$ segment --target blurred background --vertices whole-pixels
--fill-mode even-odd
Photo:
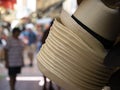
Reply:
[[[25,46],[23,56],[24,54],[24,67],[23,67],[21,72],[17,77],[17,82],[15,88],[15,90],[43,90],[44,81],[42,73],[38,70],[36,58],[36,54],[37,54],[41,47],[41,40],[43,36],[45,31],[49,29],[50,23],[53,19],[58,17],[62,9],[66,10],[69,14],[73,14],[81,0],[39,0],[0,0],[0,90],[10,90],[9,82],[8,71],[5,67],[5,61],[4,48],[7,43],[7,39],[11,36],[11,32],[13,28],[18,27],[19,27],[21,31],[25,31],[27,28],[31,28],[32,30],[35,34],[37,38],[34,44],[34,49],[32,61],[32,65],[30,65],[30,59],[27,53],[29,50],[29,48],[27,48],[27,44],[26,43],[29,41],[21,35],[21,37],[24,43],[26,44]],[[53,81],[53,86],[54,90],[60,90],[60,86],[58,89],[58,87]],[[47,80],[48,86],[50,81],[48,78]],[[50,90],[48,87],[47,85],[47,89]],[[63,90],[62,87],[61,90]]]

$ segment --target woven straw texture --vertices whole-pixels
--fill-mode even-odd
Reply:
[[[45,44],[42,47],[40,51],[37,56],[38,64],[40,71],[49,78],[62,87],[66,89],[64,90],[101,90],[101,89],[106,83],[112,72],[113,71],[107,68],[103,65],[103,61],[106,54],[106,51],[100,42],[98,41],[91,35],[87,32],[75,22],[74,21],[64,10],[61,14],[60,18],[57,18],[54,22],[50,30],[50,32],[47,39]]]

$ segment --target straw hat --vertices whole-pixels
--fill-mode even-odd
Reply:
[[[113,70],[108,68],[107,67],[103,65],[103,61],[106,54],[107,54],[106,50],[101,42],[88,32],[81,26],[67,13],[63,10],[59,18],[56,19],[53,24],[50,30],[50,32],[47,39],[46,38],[46,42],[42,47],[40,51],[37,56],[38,64],[40,71],[46,76],[62,87],[66,90],[101,90],[101,89],[107,82],[107,81],[112,73]],[[92,30],[99,35],[100,35],[106,39],[113,41],[116,37],[117,33],[117,28],[115,34],[115,29],[112,30],[111,28],[115,28],[117,25],[113,23],[119,23],[118,22],[114,22],[114,19],[118,18],[117,14],[118,14],[117,10],[114,10],[107,7],[99,0],[84,0],[73,15],[79,20],[82,22]],[[112,26],[108,26],[112,24],[113,22]],[[93,12],[90,11],[92,10]]]

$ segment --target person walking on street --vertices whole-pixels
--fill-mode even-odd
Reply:
[[[32,67],[33,65],[34,55],[36,48],[37,37],[35,32],[34,29],[34,25],[32,23],[26,24],[24,32],[23,30],[19,37],[24,43],[26,46],[26,50],[25,50],[30,61],[29,66]]]
[[[8,74],[10,79],[9,83],[10,85],[10,90],[15,90],[16,78],[18,73],[21,73],[21,69],[24,64],[23,61],[23,50],[24,46],[21,40],[18,38],[20,33],[21,32],[19,28],[14,28],[12,32],[12,36],[11,37],[7,39],[7,43],[5,47],[4,46],[5,54],[5,61],[6,61],[5,65],[8,70]]]

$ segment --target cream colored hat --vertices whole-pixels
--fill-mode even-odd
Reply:
[[[92,35],[76,22],[69,14],[64,11],[63,10],[60,16],[60,17],[55,20],[50,30],[50,32],[47,39],[45,44],[42,47],[40,51],[37,56],[38,64],[40,71],[46,76],[62,87],[66,90],[101,90],[101,89],[107,82],[107,81],[112,73],[112,69],[109,69],[103,65],[103,61],[106,54],[106,50],[101,42]],[[112,32],[116,30],[112,30],[110,29],[108,24],[113,23],[112,27],[117,26],[113,22],[116,17],[118,13],[117,10],[114,10],[107,7],[99,0],[84,0],[80,5],[74,15],[77,19],[83,23],[96,33],[106,39],[113,41],[116,38],[117,32]],[[101,20],[103,19],[104,21]]]

